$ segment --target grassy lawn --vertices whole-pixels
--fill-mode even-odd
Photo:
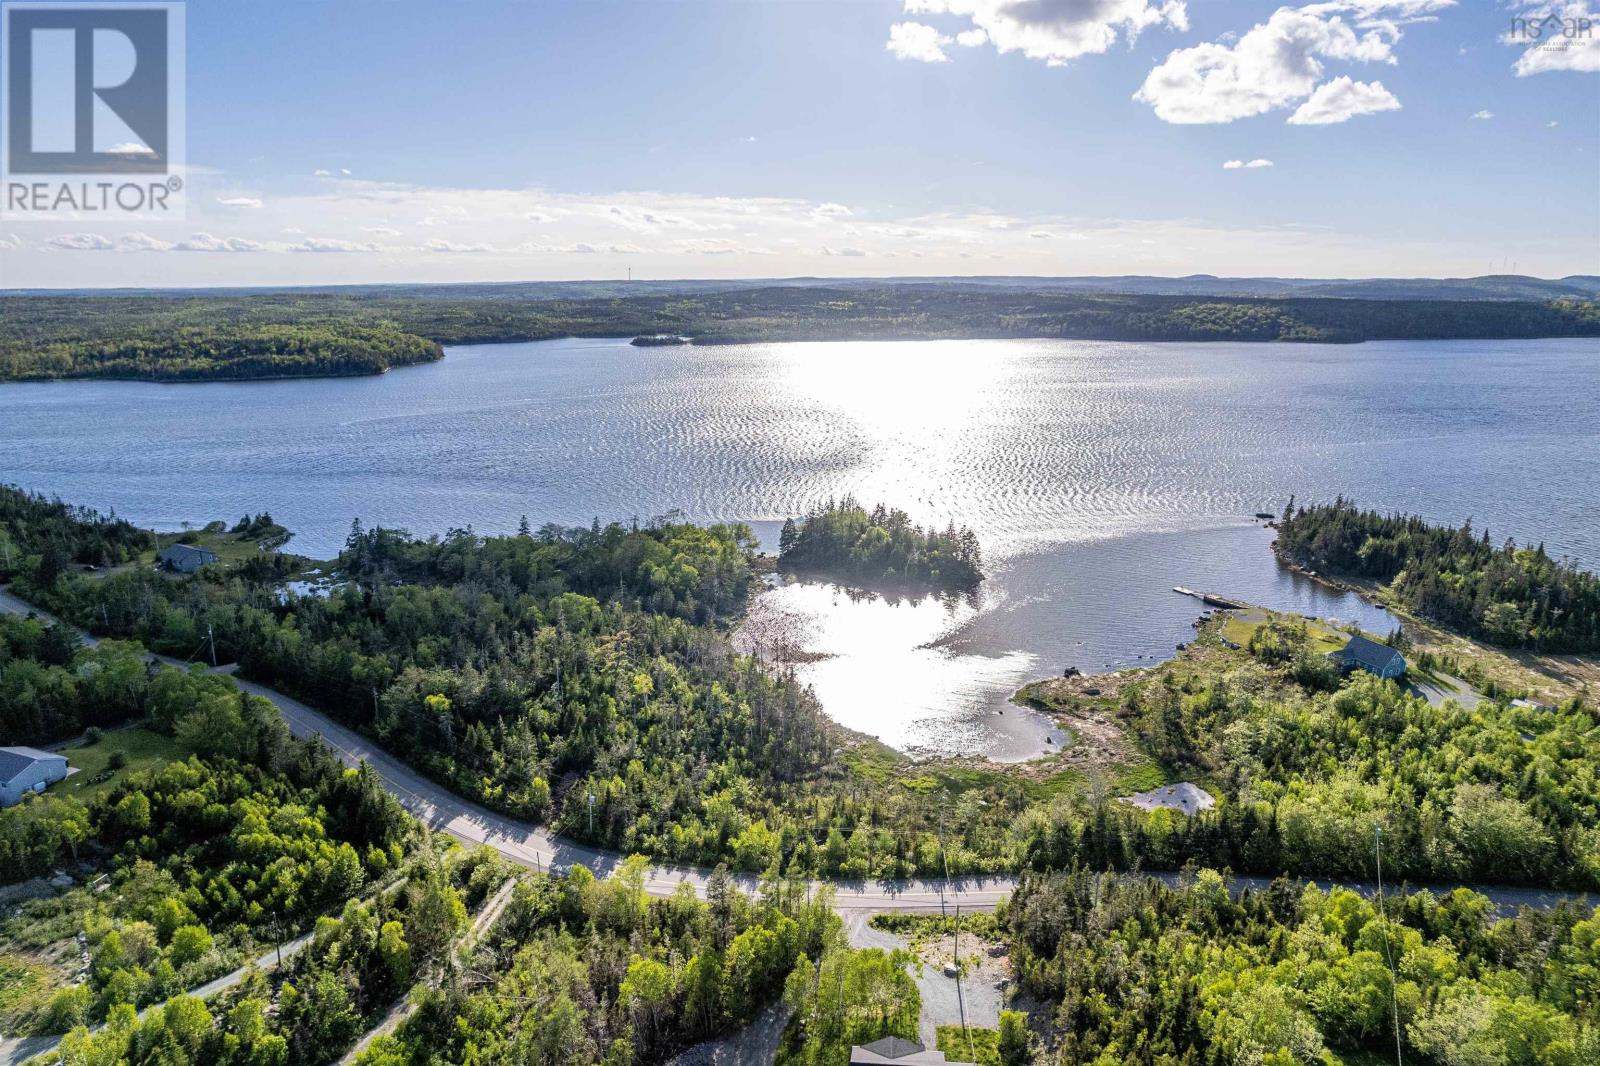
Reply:
[[[50,967],[14,954],[0,954],[0,1033],[23,1033],[34,1014],[46,1007],[55,985],[55,976]]]
[[[980,1066],[1000,1066],[998,1046],[998,1030],[968,1026],[964,1032],[960,1025],[942,1025],[937,1027],[937,1050],[944,1053],[947,1059],[953,1062],[975,1062]]]
[[[92,745],[67,748],[62,753],[68,757],[69,766],[79,770],[64,781],[50,787],[48,794],[70,797],[86,803],[130,774],[158,767],[184,756],[173,739],[142,727],[134,727],[106,732],[100,740]],[[121,751],[127,759],[124,768],[113,771],[111,779],[92,784],[90,779],[109,769],[113,752]]]
[[[1231,612],[1226,616],[1220,632],[1222,637],[1246,649],[1252,637],[1261,626],[1273,622],[1289,625],[1304,623],[1307,630],[1307,650],[1313,654],[1323,654],[1344,648],[1350,635],[1321,621],[1294,614],[1270,611],[1263,608],[1253,608],[1247,611]],[[1366,634],[1369,638],[1381,643],[1382,637]]]

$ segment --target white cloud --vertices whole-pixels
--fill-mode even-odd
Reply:
[[[1502,44],[1525,47],[1512,69],[1520,77],[1552,72],[1600,72],[1600,11],[1590,11],[1587,0],[1568,0],[1564,2],[1521,3],[1510,30],[1501,37]]]
[[[219,237],[203,232],[195,233],[188,240],[168,241],[137,231],[120,236],[114,240],[98,234],[88,233],[59,235],[45,242],[46,247],[57,250],[82,251],[114,251],[120,253],[162,252],[256,252],[269,250],[266,244],[238,237]]]
[[[308,237],[300,242],[289,246],[287,251],[303,253],[360,253],[375,252],[380,249],[376,244],[368,242],[358,242],[335,238]]]
[[[1287,120],[1290,125],[1324,125],[1342,123],[1356,116],[1400,109],[1401,105],[1397,98],[1379,82],[1358,82],[1347,76],[1339,76],[1319,86],[1312,94]]]
[[[1274,161],[1262,158],[1258,158],[1247,161],[1237,159],[1225,161],[1222,166],[1225,170],[1270,168],[1274,166]]]
[[[313,176],[318,177],[332,177],[332,172],[326,169],[318,169],[313,172]]]
[[[1474,120],[1489,120],[1494,117],[1493,113],[1487,110],[1479,110],[1469,117]]]
[[[115,249],[115,243],[99,234],[83,233],[81,234],[62,234],[47,239],[44,243],[45,247],[54,250],[77,251],[107,251]]]
[[[973,268],[1025,275],[1101,274],[1294,273],[1310,254],[1328,274],[1442,273],[1475,255],[1475,242],[1446,229],[1414,236],[1303,225],[1224,225],[1174,217],[1119,219],[1035,211],[1003,213],[980,208],[933,212],[844,205],[784,197],[719,196],[653,191],[564,193],[540,188],[465,188],[330,178],[261,189],[272,211],[236,210],[217,204],[215,190],[191,202],[186,229],[144,228],[155,236],[121,237],[139,227],[96,218],[97,231],[72,233],[47,248],[44,233],[0,254],[7,283],[57,288],[105,285],[271,285],[620,277],[625,264],[639,277],[761,277],[923,273],[931,275],[971,273]],[[1553,275],[1580,272],[1593,244],[1581,233],[1530,237],[1523,261]],[[456,219],[448,228],[415,231],[408,219],[428,215]],[[59,249],[138,253],[70,256]],[[251,252],[255,254],[156,254],[182,251]],[[441,254],[475,247],[487,249],[479,254]],[[530,211],[551,217],[549,222],[529,221]],[[1240,171],[1253,159],[1241,153]]]
[[[1183,31],[1189,27],[1184,0],[964,0],[905,0],[904,9],[909,15],[949,15],[969,18],[972,27],[959,33],[954,42],[970,48],[990,41],[999,53],[1020,52],[1026,57],[1056,66],[1085,55],[1106,53],[1124,35],[1131,42],[1145,29],[1164,26]],[[942,38],[940,43],[949,44],[950,38]]]
[[[1332,103],[1368,104],[1367,110],[1393,109],[1376,106],[1378,83],[1353,83],[1348,77],[1322,83],[1326,61],[1396,63],[1394,49],[1406,24],[1431,18],[1432,13],[1450,6],[1455,0],[1336,0],[1296,8],[1282,7],[1231,42],[1214,41],[1172,51],[1148,76],[1134,98],[1151,105],[1159,119],[1178,124],[1224,123],[1308,103],[1316,93],[1323,98],[1307,112],[1305,106],[1289,121],[1301,124],[1341,120],[1365,111],[1349,110],[1340,118],[1315,120],[1309,116],[1329,114]],[[1397,108],[1398,102],[1384,89],[1383,96]]]
[[[237,237],[218,237],[206,232],[198,232],[187,240],[177,242],[170,246],[169,250],[199,252],[232,252],[236,253],[265,251],[267,246],[259,242]]]
[[[934,26],[910,21],[897,23],[891,26],[888,40],[885,47],[898,58],[932,63],[947,62],[949,57],[944,51],[944,46],[952,43],[952,38],[940,33]]]
[[[454,254],[466,254],[489,253],[496,250],[492,245],[485,243],[465,243],[442,240],[429,240],[423,247],[427,252]]]
[[[154,151],[143,143],[129,142],[117,144],[105,150],[108,154],[129,156],[154,155]]]
[[[216,202],[225,207],[248,209],[260,209],[263,205],[263,201],[258,197],[236,196],[234,197],[218,197]]]
[[[24,247],[24,243],[20,236],[12,234],[7,237],[0,237],[0,250],[11,251],[19,251]]]

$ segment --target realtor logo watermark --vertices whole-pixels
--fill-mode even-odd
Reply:
[[[181,2],[99,3],[51,3],[8,0],[0,8],[0,219],[81,220],[91,218],[178,220],[184,217],[184,8]]]
[[[1512,17],[1510,30],[1504,39],[1509,43],[1528,43],[1530,47],[1553,50],[1568,50],[1594,37],[1595,30],[1594,21],[1584,15],[1568,15],[1552,12]]]

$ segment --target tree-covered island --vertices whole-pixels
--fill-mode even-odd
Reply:
[[[787,518],[780,534],[779,566],[796,574],[812,574],[859,585],[914,592],[966,591],[976,587],[983,579],[980,546],[971,529],[950,524],[943,532],[914,524],[905,512],[879,504],[869,511],[849,495],[841,500],[831,500],[810,510],[799,522]]]

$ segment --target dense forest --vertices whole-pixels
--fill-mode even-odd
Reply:
[[[1051,1005],[1055,1062],[1118,1066],[1125,1064],[1256,1064],[1274,1066],[1402,1061],[1440,1066],[1582,1066],[1600,1053],[1600,957],[1600,918],[1573,907],[1497,920],[1490,900],[1475,893],[1389,895],[1381,907],[1348,891],[1275,884],[1271,890],[1231,895],[1223,877],[1203,869],[1181,886],[1081,872],[1027,877],[1001,913],[1015,976],[1022,989]]]
[[[813,507],[798,523],[787,518],[781,530],[779,563],[782,568],[870,586],[884,586],[910,590],[959,591],[975,588],[983,580],[980,546],[972,530],[951,524],[942,532],[913,524],[905,512],[878,504],[870,512],[850,497]]]
[[[288,323],[235,328],[188,326],[169,332],[68,336],[43,342],[7,342],[0,325],[0,382],[68,378],[114,378],[165,382],[363,375],[441,358],[444,352],[438,343],[390,328],[358,326],[346,323]]]
[[[1569,561],[1552,559],[1541,545],[1521,548],[1509,539],[1496,545],[1487,528],[1476,534],[1469,519],[1460,529],[1430,525],[1419,517],[1364,511],[1342,498],[1324,506],[1296,507],[1292,498],[1280,521],[1276,549],[1284,560],[1336,576],[1381,582],[1402,606],[1422,617],[1494,644],[1558,653],[1600,651],[1600,578]]]
[[[521,818],[550,822],[569,837],[668,860],[792,874],[858,877],[1068,867],[1174,869],[1191,860],[1243,873],[1372,876],[1372,829],[1386,827],[1386,867],[1398,879],[1600,887],[1600,735],[1582,698],[1547,712],[1491,698],[1473,709],[1428,701],[1363,673],[1340,679],[1292,628],[1233,651],[1206,630],[1193,654],[1133,676],[1113,694],[1080,697],[1049,709],[1112,721],[1159,779],[1202,781],[1222,802],[1193,818],[1123,804],[1117,765],[1032,780],[1000,770],[916,767],[835,727],[793,678],[732,651],[727,632],[748,591],[753,540],[743,527],[698,527],[663,521],[640,526],[549,527],[488,539],[465,529],[424,541],[387,529],[354,528],[336,567],[347,579],[324,597],[294,595],[241,567],[182,579],[145,570],[43,573],[38,553],[25,559],[14,582],[18,593],[98,632],[190,656],[211,628],[221,659],[238,661],[245,675],[310,701],[468,798]],[[83,718],[27,726],[58,736]]]
[[[901,282],[841,287],[786,286],[552,298],[522,297],[504,287],[376,288],[236,293],[0,296],[0,381],[69,377],[120,377],[172,380],[361,374],[441,357],[439,345],[548,339],[563,336],[614,337],[685,335],[702,344],[750,341],[1034,337],[1155,341],[1217,340],[1347,342],[1374,339],[1430,339],[1600,336],[1600,303],[1576,299],[1538,301],[1281,299],[1080,293],[974,284]]]
[[[0,661],[7,695],[23,694],[40,670],[61,671],[38,656],[65,658],[74,665],[65,677],[115,694],[115,699],[95,700],[99,720],[129,719],[136,727],[105,731],[95,725],[64,750],[72,764],[104,767],[0,812],[0,881],[8,883],[67,869],[77,875],[78,886],[57,895],[25,893],[0,923],[0,974],[8,988],[0,1000],[0,1024],[6,1032],[67,1032],[67,1061],[321,1062],[316,1053],[293,1053],[297,1043],[298,1018],[313,1026],[320,1007],[289,1013],[294,997],[282,997],[270,1027],[263,1023],[264,1001],[253,1007],[253,1036],[288,1047],[288,1059],[234,1048],[195,1001],[182,994],[291,937],[330,912],[373,906],[386,914],[427,892],[397,893],[419,863],[414,825],[367,767],[349,771],[322,746],[292,740],[273,705],[241,692],[229,677],[146,665],[140,649],[124,644],[74,650],[57,629],[40,634],[36,621],[7,618],[6,658]],[[161,1049],[173,1034],[160,1028],[187,1027],[210,1052],[176,1057]],[[405,938],[422,912],[412,911],[388,939],[393,950],[410,952]],[[136,1023],[134,1011],[171,998],[174,1004]],[[60,722],[81,721],[85,712],[67,705]],[[144,769],[129,765],[128,751],[146,751]],[[82,954],[82,973],[62,968]],[[92,1037],[85,1027],[100,1022],[109,1028]],[[239,1025],[248,1011],[229,1016]]]
[[[445,1062],[495,1066],[662,1062],[682,1047],[743,1026],[780,994],[814,996],[824,1008],[792,1024],[795,1041],[828,1049],[825,1057],[795,1057],[792,1062],[842,1062],[852,1037],[858,1042],[902,1030],[908,1012],[913,1031],[920,1000],[905,967],[909,959],[847,948],[829,893],[807,895],[799,885],[773,882],[759,898],[745,897],[718,873],[701,901],[687,886],[671,897],[650,900],[642,890],[644,861],[634,858],[603,882],[578,865],[563,877],[536,875],[523,879],[499,923],[463,967],[463,976],[430,992],[404,1028],[375,1042],[358,1060],[360,1066],[425,1066]],[[894,1017],[883,1018],[885,1002],[894,1004]]]
[[[88,508],[78,507],[0,484],[0,582],[8,581],[26,567],[40,583],[47,584],[73,564],[105,567],[126,563],[155,546],[155,535],[114,516],[106,516]]]

